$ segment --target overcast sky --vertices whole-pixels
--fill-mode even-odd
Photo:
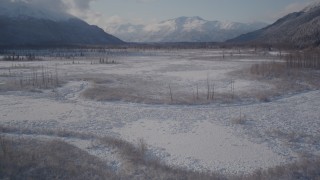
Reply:
[[[207,20],[213,20],[239,22],[263,22],[272,23],[279,18],[289,13],[300,10],[309,4],[314,2],[316,0],[0,0],[0,5],[5,5],[5,3],[26,2],[33,6],[37,6],[41,8],[48,8],[51,10],[56,10],[59,12],[67,12],[86,20],[88,23],[98,25],[104,29],[109,25],[113,23],[117,24],[127,22],[144,24],[176,18],[182,16],[199,16]]]
[[[181,16],[199,16],[208,20],[221,20],[241,22],[246,22],[259,21],[271,23],[280,17],[288,13],[299,10],[312,1],[313,0],[93,0],[90,6],[92,10],[98,12],[107,17],[112,17],[116,20],[125,19],[131,21],[136,21],[147,22],[163,20],[175,18]]]

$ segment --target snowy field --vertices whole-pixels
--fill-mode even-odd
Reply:
[[[191,50],[167,51],[163,50],[129,51],[125,53],[119,51],[107,54],[101,53],[87,54],[75,57],[57,57],[47,56],[43,51],[38,61],[0,61],[0,126],[26,130],[70,131],[80,133],[90,133],[100,137],[109,136],[120,138],[135,144],[142,140],[147,144],[149,156],[156,157],[166,164],[198,171],[212,171],[224,174],[243,174],[252,172],[257,169],[263,169],[294,162],[303,157],[320,156],[320,91],[312,88],[302,90],[298,92],[277,92],[276,84],[249,76],[245,73],[252,65],[267,62],[281,62],[278,52],[256,53],[252,50]],[[103,160],[108,160],[110,166],[116,171],[122,168],[123,162],[112,149],[104,149],[85,139],[65,137],[61,139],[72,144]],[[12,137],[21,136],[42,139],[56,138],[50,135],[43,135],[13,131],[1,134]],[[267,101],[261,101],[261,92],[269,96]],[[52,85],[56,83],[60,84],[59,88]]]

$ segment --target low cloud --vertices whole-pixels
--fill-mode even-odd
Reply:
[[[318,1],[314,1],[298,2],[292,3],[286,6],[284,9],[277,13],[275,13],[270,17],[273,19],[278,19],[286,15],[294,12],[298,12],[302,10],[306,7],[314,3],[315,2],[320,1],[316,0]]]
[[[86,10],[90,9],[90,3],[94,2],[95,1],[97,0],[63,0],[61,1],[65,3],[63,4],[65,4],[71,9]]]
[[[86,17],[88,13],[92,13],[91,12],[90,4],[97,0],[59,0],[62,1],[67,7],[67,12],[73,15],[80,17]]]
[[[48,10],[53,11],[55,11],[59,13],[63,12],[67,12],[68,7],[60,0],[22,0],[1,0],[0,2],[0,6],[2,6],[4,7],[16,4],[23,4],[36,8]]]
[[[129,22],[127,20],[123,18],[118,15],[114,15],[112,16],[107,18],[106,21],[107,24],[121,24]]]
[[[4,7],[9,5],[13,5],[16,3],[24,4],[31,7],[35,8],[48,10],[53,11],[59,13],[67,13],[80,17],[86,16],[86,12],[87,13],[91,12],[90,7],[90,3],[97,0],[0,0],[0,6]]]
[[[100,0],[0,0],[0,10],[2,6],[3,7],[14,6],[16,2],[18,4],[23,4],[30,7],[38,9],[42,9],[46,10],[50,12],[61,14],[70,14],[84,20],[90,24],[97,25],[107,31],[109,26],[114,26],[126,23],[140,24],[144,23],[142,19],[126,19],[119,16],[120,15],[107,16],[102,13],[92,10],[90,5],[94,2]],[[145,3],[150,2],[156,0],[125,0],[128,1],[135,1],[138,3]]]
[[[299,2],[291,3],[284,7],[279,11],[268,11],[262,14],[257,16],[256,19],[252,19],[255,21],[262,21],[270,23],[272,23],[281,18],[291,13],[296,12],[302,11],[305,8],[311,4],[315,2],[316,1],[311,0],[307,0],[304,2]],[[318,1],[320,0],[316,0]]]
[[[279,12],[284,15],[294,12],[296,12],[300,11],[310,4],[310,2],[305,2],[303,3],[292,3],[288,5],[284,8],[282,12]]]
[[[136,18],[127,19],[122,17],[118,15],[112,15],[114,16],[106,17],[102,18],[102,20],[100,26],[105,30],[110,33],[116,33],[114,32],[118,31],[117,26],[124,25],[124,24],[137,25],[147,25],[147,24],[144,19]],[[156,20],[152,21],[153,22]],[[149,23],[151,23],[150,21]]]
[[[157,1],[155,0],[135,0],[136,2],[141,3],[147,3]]]

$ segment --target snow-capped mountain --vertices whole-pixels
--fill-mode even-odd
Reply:
[[[129,23],[123,24],[110,24],[106,30],[108,32],[117,36],[126,41],[131,42],[213,42],[211,41],[220,42],[235,37],[241,34],[249,32],[267,26],[267,24],[263,23],[253,23],[249,24],[232,22],[210,21],[205,20],[199,17],[179,17],[179,18],[167,20],[162,22],[144,25],[138,24],[139,25]]]
[[[28,1],[21,1],[1,0],[0,5],[0,46],[33,45],[94,45],[115,44],[124,43],[120,40],[112,35],[106,33],[101,29],[99,27],[90,25],[83,21],[61,10],[53,10],[41,7],[34,4],[28,3]]]
[[[305,8],[299,12],[295,12],[287,15],[283,17],[278,20],[273,24],[262,29],[245,34],[233,39],[232,39],[227,42],[244,43],[261,43],[289,45],[293,45],[299,47],[320,46],[320,1],[318,1]]]

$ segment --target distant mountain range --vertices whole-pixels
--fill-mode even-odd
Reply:
[[[276,44],[291,45],[302,48],[312,46],[320,46],[320,2],[316,2],[299,12],[295,12],[287,15],[277,21],[273,24],[262,29],[245,34],[233,39],[227,41],[229,42],[236,43],[254,43],[263,44]]]
[[[44,9],[33,6],[27,1],[22,1],[0,0],[0,46],[4,46],[53,45],[106,45],[123,44],[123,40],[129,42],[220,42],[243,43],[272,44],[292,45],[298,47],[320,46],[320,2],[315,3],[307,7],[301,11],[289,14],[268,26],[264,23],[242,23],[232,22],[210,21],[205,20],[199,17],[181,17],[147,25],[126,23],[122,24],[109,24],[106,30],[109,34],[97,26],[87,24],[86,22],[62,11],[49,9]]]
[[[241,23],[231,22],[209,21],[203,19],[199,17],[179,17],[179,18],[167,20],[162,22],[144,25],[127,23],[123,24],[110,24],[105,31],[116,36],[127,42],[222,42],[228,39],[236,37],[242,34],[256,30],[268,25],[264,23]]]
[[[71,15],[61,12],[57,12],[47,9],[42,9],[34,7],[26,2],[20,1],[18,2],[14,2],[0,3],[0,46],[12,46],[21,45],[25,46],[30,45],[96,45],[119,44],[124,43],[121,40],[111,35],[106,33],[99,27],[90,25],[83,21]]]

